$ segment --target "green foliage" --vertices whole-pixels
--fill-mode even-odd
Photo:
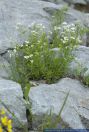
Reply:
[[[77,66],[77,67],[74,71],[74,77],[79,80],[85,85],[89,86],[89,74],[86,75],[86,73],[88,70],[88,68],[84,67],[83,64],[82,64],[77,61],[76,60]]]
[[[78,25],[70,24],[65,23],[67,22],[63,22],[64,20],[64,13],[66,12],[67,8],[65,8],[60,11],[59,10],[55,11],[53,17],[50,19],[52,20],[50,32],[48,34],[44,31],[46,30],[44,26],[41,24],[31,24],[33,25],[26,29],[25,28],[21,29],[21,24],[20,27],[20,34],[21,36],[25,36],[26,33],[29,34],[27,41],[24,42],[23,45],[18,44],[10,54],[10,67],[11,73],[10,75],[11,79],[21,84],[21,85],[23,92],[23,97],[25,100],[27,105],[26,106],[26,112],[28,124],[30,124],[30,128],[32,129],[32,123],[33,115],[32,117],[31,107],[28,105],[30,104],[28,96],[30,90],[30,86],[29,81],[32,80],[38,80],[42,79],[46,80],[47,83],[52,83],[63,77],[64,77],[67,72],[69,64],[73,59],[72,51],[75,49],[80,42],[80,32],[79,27]],[[51,112],[50,114],[50,119],[46,119],[48,120],[51,120]],[[56,120],[56,124],[59,119],[58,117]],[[49,42],[49,38],[51,38],[51,42]],[[48,121],[48,126],[50,125]],[[57,50],[54,49],[57,48]],[[26,31],[27,29],[27,33]]]
[[[27,99],[28,101],[28,95],[30,91],[30,84],[28,82],[25,87],[24,96],[26,101]]]
[[[89,75],[83,78],[83,83],[88,86],[89,86]]]
[[[60,24],[64,21],[66,10],[67,12],[68,8],[67,6],[63,7],[62,9],[58,9],[54,11],[52,16],[51,19],[51,27],[53,30],[55,26],[57,26],[62,25]]]
[[[75,24],[68,24],[65,22],[63,22],[64,20],[66,10],[69,8],[65,7],[60,10],[55,10],[52,17],[50,18],[51,20],[51,26],[50,31],[47,36],[47,33],[44,31],[46,30],[44,26],[41,24],[32,24],[29,28],[25,28],[23,25],[21,30],[21,25],[19,25],[18,29],[21,33],[20,34],[24,35],[26,32],[27,30],[27,34],[29,34],[27,41],[25,41],[23,45],[17,45],[11,55],[10,62],[11,75],[11,79],[21,84],[24,93],[26,92],[24,91],[25,85],[28,85],[30,79],[33,80],[45,79],[47,83],[52,83],[61,78],[65,76],[67,69],[68,71],[68,66],[71,61],[72,61],[73,57],[73,56],[71,53],[74,48],[80,43],[80,37],[82,33],[85,30],[81,30],[79,24],[73,25]],[[57,51],[53,50],[53,48],[58,48],[58,50]],[[49,38],[51,38],[51,42],[49,42]],[[58,55],[56,57],[56,53],[54,52],[57,52]]]
[[[14,60],[13,58],[11,59],[15,61],[14,62],[14,64],[11,64],[11,71],[13,79],[20,83],[22,86],[22,88],[26,87],[24,85],[28,83],[30,79],[32,80],[37,79],[35,80],[44,79],[49,83],[52,83],[64,76],[67,70],[69,63],[72,61],[73,57],[71,53],[71,52],[76,46],[79,42],[78,34],[76,37],[76,26],[72,24],[73,25],[68,25],[67,23],[63,23],[62,25],[61,23],[61,27],[54,27],[54,30],[58,32],[52,41],[52,42],[50,45],[49,42],[48,37],[44,30],[44,28],[43,26],[39,24],[37,25],[33,25],[30,29],[30,34],[28,39],[23,45],[19,46],[18,44],[14,50]],[[57,47],[58,49],[57,54],[59,55],[56,57],[55,49],[53,49],[53,48]],[[63,30],[62,32],[60,31]]]
[[[77,61],[76,60],[77,66],[77,67],[74,71],[74,77],[80,80],[84,77],[84,74],[87,70],[88,69],[84,67],[82,63],[80,63]]]
[[[70,24],[65,23],[67,22],[63,22],[64,20],[64,14],[67,10],[67,8],[63,8],[61,11],[57,10],[55,11],[51,20],[52,22],[50,31],[47,36],[47,34],[45,31],[45,27],[41,24],[34,24],[29,28],[21,30],[21,25],[20,28],[21,34],[19,35],[24,36],[25,32],[29,33],[29,37],[28,37],[27,41],[25,41],[23,45],[18,44],[10,54],[10,71],[11,69],[10,78],[13,80],[21,84],[21,85],[23,92],[23,96],[25,100],[27,119],[29,125],[30,122],[32,128],[32,123],[33,115],[32,117],[31,105],[28,96],[30,90],[30,86],[29,81],[37,79],[35,80],[45,79],[47,83],[52,83],[63,77],[64,77],[67,72],[69,64],[74,58],[73,59],[72,51],[77,47],[80,42],[80,37],[83,30],[79,30],[81,29],[78,25]],[[68,94],[67,94],[62,107],[60,111],[58,116],[53,123],[51,122],[53,116],[51,111],[50,115],[45,117],[43,123],[40,127],[43,129],[44,128],[49,128],[53,126],[56,127],[56,125],[60,120],[60,116],[65,104],[68,97]],[[51,42],[49,42],[49,38],[51,38]],[[57,48],[57,50],[54,49]]]

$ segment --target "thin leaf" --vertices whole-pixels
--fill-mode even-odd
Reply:
[[[68,92],[65,98],[61,108],[59,114],[56,119],[54,125],[55,128],[57,124],[59,121],[60,123],[61,118],[61,114],[64,108],[64,107],[66,104],[69,94],[69,92]]]
[[[26,85],[24,92],[24,96],[26,100],[28,100],[28,96],[30,89],[30,84],[29,83],[27,84]]]

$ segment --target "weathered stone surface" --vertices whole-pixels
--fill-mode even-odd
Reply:
[[[68,73],[70,75],[74,75],[77,76],[80,72],[80,76],[82,76],[83,77],[85,73],[88,77],[89,73],[89,47],[83,46],[78,46],[72,53],[74,57],[73,61],[70,63]],[[59,57],[60,55],[60,50],[58,48],[55,48],[51,50],[55,52],[54,53],[55,57]]]
[[[68,12],[65,13],[69,16],[69,21],[71,24],[70,17],[72,17],[71,20],[72,18],[72,22],[79,21],[81,23],[85,22],[84,21],[84,17],[86,16],[81,16],[84,14],[74,9],[70,8],[69,8]],[[81,20],[82,20],[82,21],[81,22]]]
[[[41,84],[37,87],[33,87],[29,96],[32,101],[32,111],[34,115],[36,114],[38,118],[44,114],[52,108],[53,109],[54,108],[53,114],[59,115],[58,114],[58,113],[61,107],[67,92],[70,90],[70,94],[65,107],[61,116],[63,121],[67,124],[72,128],[89,128],[89,89],[86,89],[79,81],[67,78],[60,80],[57,84],[48,85],[46,84]],[[17,24],[21,25],[28,26],[34,22],[39,23],[41,23],[46,26],[46,31],[48,30],[49,32],[49,21],[47,17],[49,17],[49,14],[52,15],[55,9],[59,9],[63,7],[65,3],[64,4],[62,0],[32,0],[34,1],[26,0],[0,0],[0,54],[4,52],[8,49],[14,48],[13,47],[17,44],[14,42],[18,41],[22,43],[25,41],[27,36],[24,35],[22,39],[21,40],[16,27]],[[23,96],[21,89],[21,87],[17,83],[7,80],[2,79],[0,78],[0,99],[5,102],[5,103],[15,114],[19,119],[22,122],[26,124],[27,120],[26,119],[26,110],[21,100],[22,100]],[[79,70],[83,69],[84,70],[82,76],[89,76],[89,48],[84,46],[79,46],[73,53],[75,57],[75,60],[70,64],[68,73],[71,75],[75,75],[76,69],[80,69]],[[74,23],[78,21],[82,24],[81,25],[85,26],[89,28],[89,14],[81,13],[81,12],[71,8],[73,7],[71,6],[66,14],[65,19],[68,23]],[[7,71],[3,68],[3,63],[6,67],[7,66],[9,65],[7,61],[8,59],[8,53],[2,57],[0,57],[0,77],[4,77],[8,77]],[[85,6],[89,1],[89,0],[63,0],[66,2],[70,4],[70,5],[75,5],[77,4],[84,5],[84,9],[89,6]],[[87,34],[86,39],[85,37],[87,46],[89,46],[89,34]],[[17,121],[15,121],[15,126],[19,125]],[[58,53],[58,49],[56,48],[53,50]],[[1,103],[0,107],[2,107]],[[2,58],[5,57],[6,59]],[[19,97],[20,99],[16,98]],[[57,4],[52,4],[55,3]],[[55,5],[58,4],[60,5]]]
[[[89,70],[89,47],[83,46],[79,46],[73,53],[73,54],[75,58],[75,60],[70,64],[69,73],[73,75],[77,74],[75,73],[77,69],[78,72],[80,69],[80,73],[82,71],[83,72],[82,76],[85,75],[83,74]]]
[[[62,112],[61,117],[64,122],[68,124],[70,128],[84,128],[85,123],[84,125],[82,122],[80,116],[84,117],[85,119],[89,121],[89,89],[84,87],[79,81],[68,78],[63,78],[65,79],[61,79],[58,83],[49,85],[45,84],[42,85],[42,84],[36,87],[31,88],[31,90],[29,94],[29,96],[32,102],[32,111],[34,115],[38,116],[39,119],[41,115],[45,114],[52,109],[53,114],[59,115],[58,114],[60,110],[67,92],[69,92],[70,90],[69,96],[63,111]],[[89,129],[89,126],[88,127]]]
[[[20,85],[14,82],[9,80],[5,80],[0,78],[0,100],[4,102],[6,105],[11,111],[12,112],[14,113],[17,118],[18,118],[20,122],[26,125],[27,121],[26,116],[26,111],[23,101],[23,96],[22,91]],[[13,122],[13,123],[15,127],[18,127],[16,128],[20,127],[20,124],[19,123],[15,118]],[[0,101],[0,108],[4,107],[3,106],[3,104],[2,106]],[[13,117],[13,116],[9,114],[12,119]]]
[[[89,5],[89,0],[87,0],[86,1]]]
[[[77,3],[82,4],[86,4],[86,1],[84,0],[64,0],[64,1],[69,3],[70,4],[76,4]]]
[[[55,8],[58,6],[54,4],[49,2],[34,0],[35,1],[23,0],[18,0],[20,1],[16,0],[15,1],[13,0],[1,0],[0,3],[0,30],[1,28],[0,33],[0,53],[4,52],[6,49],[14,47],[17,44],[15,43],[18,39],[20,41],[18,37],[19,37],[17,31],[16,26],[18,23],[23,25],[27,26],[34,22],[39,23],[40,23],[44,24],[47,28],[48,29],[49,22],[47,18],[49,16],[43,9],[46,7],[50,7]],[[26,39],[26,36],[23,38]]]
[[[49,27],[49,20],[46,18],[49,17],[49,14],[48,14],[51,9],[51,11],[57,9],[58,9],[66,5],[62,2],[61,1],[62,5],[61,7],[61,4],[57,5],[53,3],[49,2],[36,0],[32,1],[24,0],[19,0],[19,2],[16,0],[1,0],[0,3],[0,11],[1,9],[0,16],[0,35],[0,53],[2,53],[9,48],[13,48],[16,44],[17,41],[21,43],[23,43],[26,39],[27,36],[25,34],[21,39],[16,28],[16,26],[18,23],[25,26],[29,26],[30,24],[34,22],[38,23],[42,23],[43,24],[47,27],[46,30],[47,31]],[[85,22],[85,19],[84,14],[81,13],[77,11],[70,9],[67,14],[66,19],[66,21],[71,22],[75,22],[76,20],[80,20],[81,23]]]
[[[43,1],[50,2],[58,4],[63,3],[61,4],[65,4],[63,0],[41,0]]]

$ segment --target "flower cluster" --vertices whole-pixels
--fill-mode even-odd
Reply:
[[[13,51],[10,55],[11,58],[10,58],[12,77],[14,81],[15,79],[17,82],[22,81],[19,83],[22,83],[24,79],[25,75],[27,80],[31,79],[44,79],[48,81],[48,82],[55,81],[63,76],[66,72],[69,64],[73,59],[72,51],[74,50],[79,43],[80,41],[80,36],[79,38],[80,33],[78,29],[77,24],[68,24],[65,22],[61,23],[59,24],[61,25],[56,24],[56,27],[54,24],[53,26],[48,33],[45,31],[45,27],[41,24],[34,24],[36,23],[31,24],[28,28],[29,32],[28,39],[25,41],[24,41],[23,45],[16,45],[16,46]],[[58,57],[55,57],[55,55],[52,51],[53,48],[58,48],[60,53],[59,53]],[[16,72],[13,72],[14,70],[12,70],[13,69],[15,69]]]
[[[73,43],[79,43],[77,44],[81,43],[81,41],[78,33],[77,26],[74,24],[68,24],[67,22],[63,22],[60,27],[55,26],[54,29],[55,31],[59,32],[59,37],[60,37],[63,44],[70,43],[70,42]]]
[[[5,129],[7,132],[12,132],[12,120],[7,117],[5,111],[6,110],[1,109],[0,112],[0,132],[4,132]]]
[[[30,59],[30,62],[33,63],[33,54],[29,54],[31,55],[25,56],[23,57],[27,60]]]

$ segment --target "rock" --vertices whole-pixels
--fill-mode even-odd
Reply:
[[[19,0],[19,2],[16,0],[15,1],[9,0],[3,0],[5,1],[0,1],[0,11],[1,9],[0,16],[0,21],[1,19],[0,26],[0,54],[5,52],[7,49],[11,49],[11,48],[15,47],[16,43],[17,42],[21,44],[26,40],[28,35],[26,34],[22,35],[17,31],[16,27],[17,23],[19,26],[24,25],[23,27],[25,31],[27,29],[27,25],[28,26],[35,22],[37,23],[41,23],[46,26],[46,31],[49,31],[49,20],[48,20],[50,12],[52,12],[57,9],[61,9],[65,4],[66,3],[60,2],[62,4],[55,4],[50,2],[44,1],[35,0],[33,1],[23,0]],[[76,11],[74,12],[71,8],[68,13],[67,16],[66,21],[71,22],[75,22],[75,20],[80,20],[80,22],[81,22],[85,21],[85,17],[80,13]],[[58,1],[60,0],[56,0]]]
[[[88,30],[89,28],[89,13],[87,13],[81,12],[77,10],[70,7],[66,13],[65,16],[65,21],[68,23],[77,23],[81,25],[81,27],[85,28],[83,27],[86,27]],[[89,46],[89,32],[88,32],[84,34],[82,38],[83,44],[86,44],[84,45]],[[89,6],[88,9],[89,11]]]
[[[43,0],[41,1],[51,2],[57,4],[61,4],[59,3],[65,4],[63,0]]]
[[[76,76],[77,78],[78,75],[82,77],[83,77],[86,72],[88,77],[89,73],[88,70],[89,72],[89,47],[83,46],[79,46],[73,51],[72,52],[72,53],[74,57],[73,61],[69,64],[69,68],[68,72],[67,72],[69,76]],[[53,48],[52,50],[54,54],[55,57],[59,57],[60,55],[60,50],[57,48]]]
[[[74,52],[73,50],[73,54],[75,58],[75,60],[70,64],[69,69],[69,71],[68,72],[72,75],[76,75],[76,72],[79,72],[80,69],[80,72],[83,72],[82,76],[84,76],[84,73],[88,71],[86,70],[89,70],[89,47],[83,46],[79,46]]]
[[[56,10],[60,10],[59,11],[68,5],[64,3],[65,4],[59,4],[58,6],[52,7],[45,7],[44,9],[46,12],[50,14],[50,16],[53,16],[54,14],[55,9]]]
[[[76,23],[80,25],[82,29],[83,28],[85,27],[88,28],[89,22],[88,17],[89,16],[84,13],[79,11],[72,8],[69,8],[65,15],[65,21],[69,24],[74,23],[72,24],[76,24]],[[88,33],[86,34],[85,32],[82,36],[82,45],[85,45],[83,44],[88,45],[89,41],[88,43],[89,40]]]
[[[87,0],[86,1],[89,5],[89,0]]]
[[[78,4],[76,3],[81,4],[86,4],[86,1],[84,0],[63,0],[66,2],[70,4]]]
[[[75,9],[85,13],[89,13],[89,4],[84,4],[77,3],[73,5],[75,6],[74,7]]]
[[[57,6],[58,5],[48,2],[40,1],[36,0],[32,1],[26,0],[18,0],[20,1],[16,0],[15,1],[10,0],[6,0],[2,1],[2,0],[0,2],[0,11],[1,9],[0,16],[0,30],[1,28],[0,33],[0,53],[6,52],[5,51],[9,48],[13,48],[16,44],[17,41],[21,43],[22,41],[22,44],[24,40],[26,40],[27,35],[23,35],[23,39],[21,39],[16,28],[17,23],[19,26],[24,25],[24,29],[25,28],[35,22],[38,23],[40,23],[46,26],[48,28],[45,30],[48,30],[49,22],[47,17],[49,17],[48,13],[44,11],[44,8],[49,7],[56,8]]]
[[[67,20],[69,23],[73,23],[78,22],[83,25],[85,24],[85,20],[84,22],[85,18],[85,14],[81,12],[71,8],[70,7],[66,13],[66,17],[68,17]]]
[[[67,78],[63,78],[65,79],[61,79],[58,83],[49,85],[45,84],[42,85],[42,84],[36,87],[32,87],[30,92],[29,95],[30,100],[31,98],[32,105],[32,109],[33,115],[35,115],[39,120],[40,116],[41,116],[45,114],[52,109],[53,115],[58,115],[59,112],[61,108],[65,97],[68,92],[69,92],[69,96],[65,106],[62,112],[61,117],[64,123],[68,125],[69,125],[70,128],[78,129],[82,129],[85,128],[85,124],[82,123],[81,118],[81,117],[85,118],[85,123],[88,120],[89,123],[89,89],[84,87],[79,81],[73,79]],[[89,129],[89,126],[88,127]]]
[[[22,91],[20,85],[12,81],[3,79],[0,78],[0,96],[1,102],[2,100],[5,104],[10,110],[10,111],[14,113],[17,118],[18,118],[21,123],[26,125],[27,124],[26,113],[26,109],[23,102],[23,96]],[[23,127],[22,126],[21,127],[19,123],[9,112],[8,114],[13,120],[13,126],[17,128]],[[0,101],[0,110],[3,106]],[[22,129],[23,131],[23,128]]]

